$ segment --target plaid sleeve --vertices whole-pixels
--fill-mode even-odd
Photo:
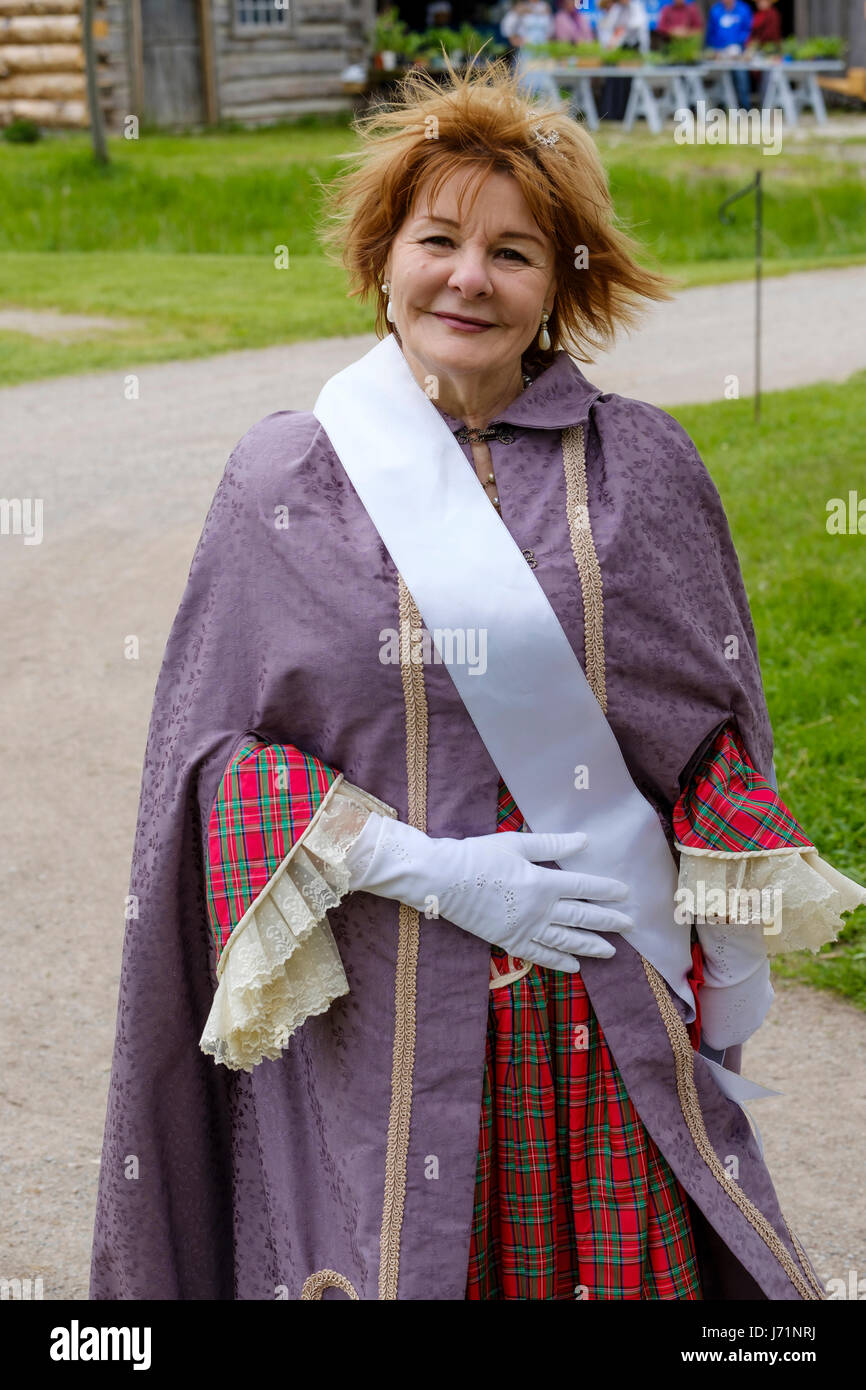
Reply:
[[[752,766],[735,726],[729,723],[721,730],[697,767],[674,808],[673,824],[678,850],[707,850],[723,853],[759,854],[777,850],[812,848],[812,843],[769,783]]]
[[[310,824],[331,788],[343,774],[293,745],[266,742],[252,737],[234,753],[224,773],[214,801],[208,824],[206,846],[206,877],[209,920],[218,958],[235,926],[262,891]]]

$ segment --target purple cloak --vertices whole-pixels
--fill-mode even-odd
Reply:
[[[230,1072],[198,1049],[216,982],[205,900],[203,853],[209,810],[234,747],[247,731],[313,753],[435,836],[493,833],[498,776],[443,664],[408,667],[381,661],[382,635],[412,612],[396,569],[321,426],[311,413],[284,411],[260,420],[234,448],[208,514],[158,678],[145,756],[130,885],[140,914],[127,924],[93,1249],[91,1295],[93,1299],[464,1298],[475,1179],[488,1004],[488,945],[458,928],[369,894],[351,894],[329,914],[351,991],[299,1028],[279,1061],[263,1061],[250,1073]],[[608,717],[634,781],[653,803],[667,831],[682,781],[720,725],[734,717],[755,767],[770,775],[772,742],[747,598],[719,496],[685,430],[660,408],[595,389],[564,352],[501,416],[514,437],[490,442],[505,522],[520,547],[534,551],[537,577],[583,665],[584,621],[581,585],[569,539],[560,430],[584,422],[589,515],[603,579]],[[649,1132],[689,1195],[706,1298],[794,1299],[823,1297],[813,1269],[789,1232],[744,1112],[720,1091],[705,1060],[691,1049],[682,1020],[684,1007],[625,940],[613,959],[581,962],[588,993],[629,1093]]]

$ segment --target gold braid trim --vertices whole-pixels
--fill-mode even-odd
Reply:
[[[815,1278],[808,1258],[801,1243],[783,1216],[783,1220],[787,1231],[808,1279],[816,1293],[818,1299],[827,1300],[827,1295],[824,1286]]]
[[[401,903],[398,918],[398,942],[395,987],[395,1020],[390,1111],[386,1151],[384,1204],[380,1239],[379,1300],[397,1299],[401,1232],[404,1212],[416,1034],[416,993],[419,944],[419,911]],[[406,751],[408,794],[408,825],[426,831],[428,716],[423,665],[411,660],[412,634],[422,628],[421,616],[403,577],[399,574],[400,656],[406,723]]]
[[[603,712],[607,712],[603,618],[603,588],[601,570],[593,538],[588,507],[587,479],[585,462],[584,425],[566,427],[562,433],[562,449],[566,488],[568,524],[572,548],[578,571],[583,599],[585,659],[587,680]]]
[[[655,997],[674,1054],[677,1090],[683,1115],[698,1152],[719,1184],[761,1237],[803,1299],[809,1300],[826,1299],[826,1293],[813,1276],[801,1246],[790,1231],[791,1238],[806,1275],[805,1279],[772,1225],[763,1214],[746,1196],[738,1184],[726,1171],[713,1147],[705,1126],[694,1076],[694,1052],[686,1029],[672,1001],[662,977],[650,963],[642,957],[642,964]]]
[[[340,1288],[352,1301],[359,1301],[359,1295],[347,1277],[331,1269],[324,1269],[311,1274],[305,1281],[300,1292],[300,1301],[322,1300],[322,1293],[325,1288],[334,1287]]]

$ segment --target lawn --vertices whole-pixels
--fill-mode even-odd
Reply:
[[[862,446],[866,433],[866,371],[844,382],[768,394],[763,400],[761,426],[754,426],[750,400],[678,408],[675,414],[694,439],[722,494],[743,571],[757,632],[764,683],[776,742],[776,766],[780,793],[824,858],[860,883],[866,880],[866,536],[828,534],[826,502],[855,490],[866,496]],[[866,907],[851,915],[840,940],[814,956],[806,951],[785,957],[774,966],[778,973],[839,991],[866,1009]]]
[[[84,135],[53,138],[31,147],[0,144],[0,306],[98,314],[128,320],[126,327],[65,342],[0,330],[0,380],[9,383],[68,372],[116,367],[372,329],[372,309],[347,300],[343,272],[324,261],[316,233],[322,190],[356,141],[344,118],[319,118],[259,131],[218,131],[203,135],[144,134],[138,141],[110,140],[111,165],[95,167]],[[765,186],[765,274],[866,261],[866,167],[861,146],[837,143],[831,149],[797,145],[769,159],[757,147],[679,147],[667,136],[607,134],[597,136],[621,222],[646,248],[644,259],[690,286],[738,279],[753,273],[752,202],[736,204],[733,227],[718,221],[718,205],[762,168]],[[278,247],[287,247],[288,268],[275,265]]]

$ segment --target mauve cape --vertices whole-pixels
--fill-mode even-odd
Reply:
[[[351,990],[295,1033],[282,1057],[241,1074],[217,1064],[197,1046],[216,986],[203,879],[204,832],[218,785],[235,745],[247,731],[311,752],[408,818],[409,761],[426,753],[408,716],[400,665],[380,662],[381,632],[399,627],[398,572],[314,414],[280,410],[252,427],[232,452],[208,513],[158,677],[145,755],[130,884],[140,915],[127,923],[93,1247],[91,1293],[93,1299],[257,1299],[325,1297],[464,1299],[472,1214],[489,996],[487,944],[446,921],[416,919],[417,961],[407,951],[397,902],[353,893],[329,914]],[[513,426],[513,442],[491,442],[504,525],[538,560],[534,571],[584,667],[583,598],[568,531],[560,430],[585,421],[589,513],[603,578],[608,717],[634,781],[655,805],[667,832],[682,778],[719,726],[734,717],[758,771],[771,771],[772,741],[747,598],[720,499],[687,433],[656,406],[597,390],[564,352],[497,418]],[[685,1008],[664,986],[661,1000],[634,948],[620,939],[612,960],[582,960],[583,979],[611,1050],[643,1122],[689,1195],[706,1298],[815,1299],[814,1273],[796,1250],[744,1111],[722,1093],[681,1026]],[[487,834],[495,829],[498,774],[442,663],[425,667],[427,832],[436,837]],[[739,640],[739,659],[724,657],[731,636]]]

